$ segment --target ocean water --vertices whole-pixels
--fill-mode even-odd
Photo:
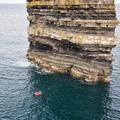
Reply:
[[[94,85],[84,84],[74,79],[67,75],[53,74],[47,74],[39,70],[29,63],[26,59],[26,55],[29,44],[27,40],[27,31],[26,31],[28,24],[26,17],[27,15],[25,5],[0,5],[0,120],[120,120],[120,38],[119,40],[120,33],[120,29],[119,25],[116,29],[116,35],[118,39],[118,43],[116,48],[114,48],[113,52],[114,56],[113,69],[114,67],[111,77],[112,80],[110,84],[98,84]],[[33,92],[40,90],[44,93],[44,97],[35,97]],[[118,5],[116,8],[117,14],[120,19],[120,8]]]

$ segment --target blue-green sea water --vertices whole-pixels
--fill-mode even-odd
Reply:
[[[92,85],[84,84],[79,81],[74,79],[67,75],[53,74],[47,74],[39,70],[29,63],[26,59],[26,55],[29,44],[27,38],[27,29],[28,23],[26,18],[27,16],[25,5],[0,5],[0,120],[120,120],[120,38],[119,40],[120,32],[120,28],[117,26],[116,33],[118,40],[117,47],[113,51],[114,57],[113,68],[113,72],[111,76],[111,80],[112,80],[110,84],[100,84]],[[35,91],[39,90],[43,91],[44,97],[36,97],[33,95]],[[117,5],[117,16],[120,17],[119,12],[120,7]]]

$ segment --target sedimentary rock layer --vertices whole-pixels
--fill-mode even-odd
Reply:
[[[27,6],[29,25],[28,30],[30,46],[28,52],[27,56],[30,61],[36,64],[40,67],[46,69],[50,71],[64,73],[70,73],[73,77],[81,78],[85,80],[94,82],[98,81],[102,81],[107,82],[112,70],[112,64],[111,66],[112,60],[112,48],[116,46],[116,40],[114,34],[116,25],[119,23],[116,19],[114,0],[101,0],[97,1],[93,0],[35,0],[30,0],[27,2]]]

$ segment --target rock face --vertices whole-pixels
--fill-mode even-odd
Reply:
[[[101,81],[105,82],[109,81],[109,77],[112,71],[112,48],[116,46],[115,32],[115,28],[118,23],[115,12],[114,0],[27,0],[27,6],[29,25],[28,30],[30,46],[27,54],[28,60],[32,62],[40,67],[53,72],[65,73],[69,73],[73,76],[90,82],[94,82]]]

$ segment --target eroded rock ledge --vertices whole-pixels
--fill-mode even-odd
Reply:
[[[32,62],[40,67],[48,70],[53,72],[68,73],[75,77],[83,79],[90,82],[95,82],[100,81],[107,82],[109,81],[109,77],[112,71],[112,48],[116,46],[115,32],[115,28],[118,23],[115,12],[114,0],[98,0],[100,1],[92,0],[32,0],[28,0],[27,5],[28,16],[29,24],[28,30],[30,46],[27,54],[28,60]]]

